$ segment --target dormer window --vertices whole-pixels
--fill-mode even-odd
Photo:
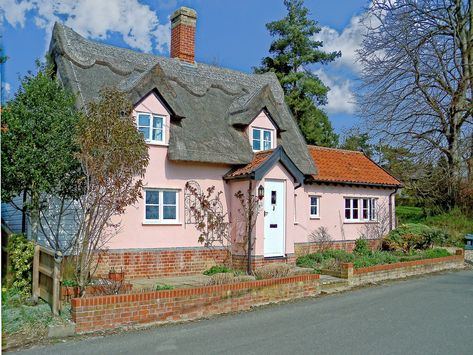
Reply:
[[[252,139],[252,143],[253,151],[257,151],[268,150],[273,148],[273,131],[271,130],[257,128],[253,128]]]
[[[153,143],[162,144],[165,142],[164,117],[147,113],[137,113],[137,123],[138,129],[143,135],[147,143]]]

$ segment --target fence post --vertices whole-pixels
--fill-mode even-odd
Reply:
[[[39,273],[40,251],[40,247],[37,243],[34,248],[33,268],[32,283],[32,295],[34,300],[37,301],[39,297]]]
[[[55,258],[54,261],[53,276],[52,274],[53,288],[52,292],[53,298],[52,311],[54,315],[59,315],[59,312],[61,308],[60,295],[60,264],[62,263]]]

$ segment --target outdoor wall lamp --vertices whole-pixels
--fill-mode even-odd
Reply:
[[[258,188],[258,196],[259,200],[262,200],[264,197],[264,188],[261,184]]]

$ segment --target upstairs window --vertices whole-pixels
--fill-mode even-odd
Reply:
[[[319,216],[319,197],[315,196],[310,196],[310,217],[313,218],[318,218]]]
[[[253,128],[253,134],[252,141],[253,151],[257,151],[268,150],[273,148],[273,144],[272,143],[273,139],[272,134],[273,132],[270,130],[255,128]]]
[[[372,198],[345,198],[345,220],[348,221],[358,222],[361,221],[376,221],[376,199]]]
[[[137,118],[137,122],[138,130],[142,133],[144,137],[146,142],[151,143],[157,143],[161,144],[164,143],[164,117],[150,114],[148,113],[138,113]]]

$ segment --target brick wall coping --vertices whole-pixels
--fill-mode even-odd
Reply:
[[[335,243],[336,244],[341,243],[339,244],[346,243],[352,243],[356,241],[358,239],[352,239],[354,240],[349,239],[351,240],[330,240],[331,243]],[[294,245],[297,246],[302,246],[315,245],[319,244],[316,242],[295,242]],[[365,239],[369,242],[370,241],[375,241],[378,239]]]
[[[456,255],[453,255],[444,257],[425,259],[387,264],[375,265],[375,266],[353,269],[353,274],[361,274],[380,271],[384,271],[391,270],[399,268],[410,267],[420,265],[432,264],[445,262],[452,261],[461,261],[464,259],[463,250],[457,250]],[[353,267],[353,263],[345,263],[344,267],[349,267]]]
[[[70,301],[73,308],[84,306],[90,306],[140,301],[162,298],[169,298],[196,295],[217,292],[229,291],[256,288],[282,284],[286,284],[310,281],[311,280],[318,280],[321,276],[318,274],[305,274],[303,275],[291,276],[286,278],[270,279],[243,282],[230,284],[210,286],[206,286],[195,288],[179,289],[173,290],[155,291],[140,293],[123,294],[119,295],[96,296],[85,298],[75,298]]]
[[[210,250],[209,248],[202,246],[195,246],[191,247],[177,247],[155,248],[136,248],[114,249],[108,249],[104,251],[99,252],[99,254],[116,253],[143,253],[150,252],[148,253],[157,252],[163,252],[170,251],[168,252],[177,251],[185,251],[189,250],[202,251],[225,250],[225,247],[219,246],[214,247]]]

